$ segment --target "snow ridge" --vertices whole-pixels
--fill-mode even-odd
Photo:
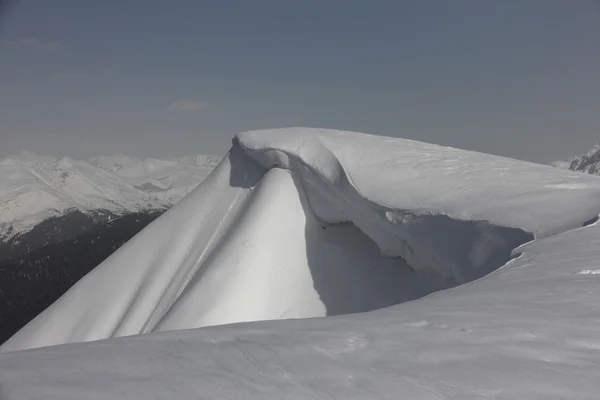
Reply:
[[[345,306],[359,296],[362,303],[385,289],[395,293],[413,287],[415,276],[399,258],[376,258],[380,248],[394,254],[406,252],[381,235],[387,234],[414,244],[419,225],[427,227],[423,241],[430,240],[439,254],[443,236],[454,248],[472,243],[460,228],[486,221],[494,230],[505,227],[508,233],[529,232],[537,238],[515,250],[523,254],[484,279],[379,311],[328,318],[242,324],[147,335],[0,354],[0,387],[3,399],[45,398],[52,399],[242,398],[249,399],[311,398],[384,399],[592,399],[600,392],[598,270],[600,255],[600,225],[591,223],[599,214],[600,185],[597,178],[569,171],[411,141],[335,131],[296,128],[238,134],[230,153],[198,188],[141,233],[16,336],[2,351],[228,322],[226,318],[290,318],[321,314],[324,307]],[[382,271],[389,286],[372,285],[372,273]],[[315,289],[350,289],[338,304],[332,290]],[[362,262],[369,273],[354,275]],[[376,242],[351,225],[360,225]],[[452,243],[452,237],[461,237],[464,243]]]
[[[581,227],[600,214],[600,183],[596,178],[535,164],[411,141],[348,132],[300,128],[247,132],[237,135],[228,154],[197,189],[146,228],[1,347],[5,351],[139,334],[260,320],[315,317],[368,311],[415,299],[432,292],[477,279],[503,265],[518,253],[510,252],[523,243]]]
[[[533,235],[520,230],[496,227],[485,221],[462,221],[453,219],[443,214],[388,207],[374,202],[360,192],[336,157],[317,136],[310,136],[302,140],[294,151],[253,145],[251,134],[237,136],[235,140],[250,157],[266,168],[284,168],[300,175],[312,209],[316,216],[330,224],[351,222],[374,241],[384,256],[402,258],[417,271],[438,275],[450,282],[465,283],[486,275],[507,261],[506,251],[533,239]]]

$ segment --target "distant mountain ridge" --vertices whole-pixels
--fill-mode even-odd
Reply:
[[[210,172],[219,161],[219,157],[199,155],[177,158],[158,159],[150,158],[142,160],[122,155],[95,157],[87,161],[76,160],[66,157],[58,159],[24,152],[0,161],[0,240],[7,240],[17,235],[25,233],[44,220],[77,211],[90,215],[115,216],[148,210],[164,210],[179,201],[199,184]]]
[[[26,152],[0,160],[0,344],[40,312],[50,305],[78,280],[202,182],[219,161],[219,157],[199,155],[177,158],[158,159],[150,158],[142,160],[122,155],[95,157],[84,162],[66,157],[58,159]]]
[[[572,157],[565,161],[557,161],[550,164],[558,168],[569,169],[575,171],[596,175],[600,175],[600,143],[597,144],[585,154]]]

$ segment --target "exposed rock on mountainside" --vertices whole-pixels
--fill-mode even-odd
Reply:
[[[552,163],[552,165],[559,168],[568,169],[575,171],[587,173],[595,175],[600,175],[600,144],[596,144],[588,153],[573,157],[565,161],[557,161]]]

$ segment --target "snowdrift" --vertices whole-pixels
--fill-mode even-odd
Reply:
[[[136,399],[158,398],[331,399],[594,399],[600,392],[598,265],[600,261],[600,179],[540,165],[405,140],[334,131],[301,128],[243,133],[235,137],[231,150],[214,171],[196,190],[147,228],[5,344],[0,355],[0,399]],[[11,352],[20,349],[151,332],[145,335]],[[288,320],[213,326],[225,323],[284,318]],[[351,313],[328,318],[294,319]]]
[[[417,142],[346,132],[299,128],[241,133],[235,137],[230,152],[197,189],[135,237],[1,347],[3,352],[74,342],[260,320],[318,317],[369,311],[394,305],[483,277],[502,266],[522,251],[512,251],[524,243],[584,226],[600,214],[600,179],[539,165]]]
[[[487,278],[411,302],[367,313],[324,318],[261,322],[159,333],[0,354],[0,397],[4,400],[38,399],[59,400],[235,399],[259,400],[300,399],[335,399],[430,400],[434,399],[555,400],[596,399],[600,390],[600,304],[597,272],[600,259],[600,226],[594,225],[535,241],[519,248],[523,255]]]

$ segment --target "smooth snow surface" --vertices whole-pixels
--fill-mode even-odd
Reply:
[[[597,338],[600,331],[597,267],[600,256],[600,227],[592,222],[600,212],[600,183],[597,178],[549,167],[411,141],[327,130],[289,129],[238,134],[230,153],[199,187],[92,272],[3,346],[3,351],[161,331],[167,331],[244,321],[334,315],[379,309],[462,283],[472,283],[376,311],[335,317],[233,325],[180,332],[168,332],[0,355],[0,394],[2,398],[97,399],[197,398],[294,399],[366,398],[399,399],[592,399],[600,392],[600,346]],[[502,269],[473,282],[503,265]]]
[[[123,156],[108,157],[104,156],[93,158],[90,162],[74,160],[69,158],[55,159],[24,152],[24,153],[0,161],[0,239],[7,239],[26,232],[42,221],[50,217],[62,215],[69,211],[76,210],[87,212],[100,210],[119,214],[150,209],[161,209],[173,205],[194,189],[207,176],[218,161],[215,157],[207,156],[186,157],[168,160],[147,159],[143,161]]]
[[[276,321],[152,334],[104,341],[0,354],[0,397],[4,400],[39,399],[57,400],[238,399],[355,399],[566,400],[597,399],[600,392],[600,324],[599,277],[576,274],[581,270],[592,270],[600,262],[600,226],[594,225],[535,241],[520,248],[522,256],[484,279],[411,302],[369,313],[319,319]]]

